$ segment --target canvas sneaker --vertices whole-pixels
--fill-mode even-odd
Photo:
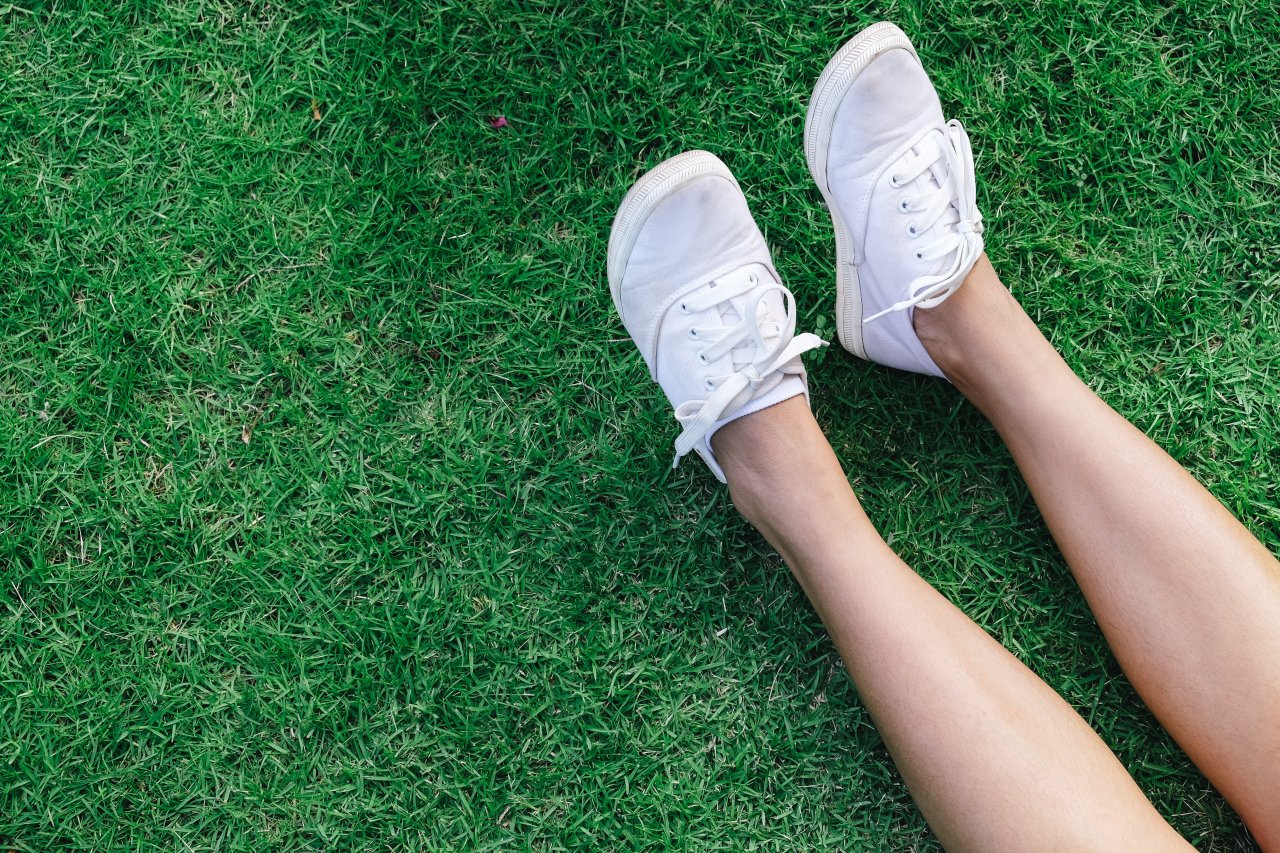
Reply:
[[[824,69],[813,92],[805,123],[805,150],[809,169],[824,196],[836,231],[838,336],[844,347],[862,358],[905,370],[943,376],[913,331],[914,310],[938,305],[958,289],[983,250],[982,219],[976,205],[972,151],[967,135],[958,120],[945,121],[938,97],[909,38],[894,24],[883,22],[867,28],[842,47]]]
[[[609,239],[607,269],[613,303],[655,380],[670,400],[682,430],[675,442],[674,468],[691,450],[699,455],[722,483],[726,479],[709,443],[715,431],[731,421],[803,393],[808,401],[807,374],[798,356],[825,343],[813,334],[795,334],[794,297],[781,283],[764,240],[751,215],[739,185],[725,164],[709,152],[692,151],[665,161],[640,178],[625,197],[614,220]]]

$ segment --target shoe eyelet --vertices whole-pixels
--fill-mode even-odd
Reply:
[[[918,262],[923,262],[924,260],[923,251],[918,251],[914,253],[915,259]]]
[[[899,211],[905,214],[911,212],[909,201],[905,198],[899,202],[898,207]]]
[[[709,363],[706,357],[705,352],[700,352],[697,354],[697,358],[700,364],[705,365]]]
[[[688,331],[688,337],[697,341],[698,337],[697,329],[691,327]]]
[[[913,238],[917,237],[919,233],[916,224],[908,225],[907,232],[909,237]]]
[[[901,188],[903,185],[900,178],[898,174],[895,173],[890,176],[890,185],[895,188]]]
[[[686,315],[690,313],[686,303],[682,302],[679,305],[679,309],[681,313]]]
[[[716,385],[711,377],[706,377],[704,381],[704,389],[708,391],[716,391]]]

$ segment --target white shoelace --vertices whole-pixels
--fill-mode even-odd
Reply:
[[[942,273],[920,277],[911,283],[909,297],[864,320],[866,324],[891,313],[915,307],[932,307],[942,302],[957,290],[983,249],[981,213],[977,209],[971,144],[960,122],[953,119],[940,128],[930,128],[891,172],[891,186],[905,189],[927,172],[938,185],[929,187],[924,195],[912,198],[905,194],[896,202],[900,213],[920,215],[909,228],[923,235],[936,226],[942,226],[937,240],[921,242],[915,252],[915,259],[920,262],[938,261],[950,257],[951,261]]]
[[[709,364],[727,354],[731,355],[734,372],[707,380],[705,387],[712,395],[706,399],[685,401],[674,412],[683,429],[676,441],[673,468],[702,440],[716,423],[772,388],[788,374],[800,374],[803,369],[796,357],[827,343],[811,333],[795,334],[794,297],[786,287],[770,281],[761,282],[756,274],[740,270],[717,279],[679,304],[676,309],[686,313],[695,313],[716,307],[727,320],[736,314],[738,319],[735,325],[714,329],[692,328],[689,337],[709,345],[699,355],[700,362]],[[785,320],[782,324],[773,321],[759,322],[758,313],[763,298],[775,291],[783,295]]]

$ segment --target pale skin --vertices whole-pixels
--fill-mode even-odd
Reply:
[[[1280,564],[1248,531],[1168,455],[1098,398],[1078,379],[1006,290],[983,255],[960,289],[942,305],[915,313],[916,332],[941,370],[991,421],[1008,446],[1123,670],[1155,715],[1242,817],[1264,850],[1280,850]],[[822,619],[918,805],[947,850],[1185,850],[1191,847],[1162,819],[1104,743],[1063,699],[900,560],[883,541],[863,511],[825,437],[800,397],[727,424],[712,439],[736,505],[783,556]]]

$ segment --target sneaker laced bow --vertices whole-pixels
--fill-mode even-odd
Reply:
[[[676,307],[681,313],[692,314],[716,308],[725,324],[713,329],[694,327],[688,330],[689,338],[707,345],[698,355],[699,363],[709,365],[727,354],[731,354],[733,373],[707,377],[703,385],[711,396],[702,400],[689,400],[677,407],[674,414],[684,428],[676,441],[673,468],[721,421],[760,395],[769,392],[786,374],[800,374],[804,370],[796,356],[827,344],[810,332],[795,335],[794,297],[786,287],[773,281],[762,281],[750,266],[710,281],[707,286],[681,300]],[[763,299],[775,292],[782,293],[784,312],[782,323],[769,316]]]
[[[924,235],[939,225],[937,238],[927,243],[922,241],[914,251],[915,260],[921,264],[951,258],[941,273],[918,277],[908,288],[908,297],[865,319],[865,324],[891,313],[917,307],[929,308],[941,303],[957,290],[983,249],[981,213],[977,210],[972,151],[967,134],[959,121],[951,120],[941,127],[933,127],[924,132],[910,150],[891,170],[889,182],[891,187],[904,191],[897,201],[898,212],[914,216],[907,229],[909,236]],[[923,195],[913,198],[908,193],[916,179],[926,175],[932,179]]]

